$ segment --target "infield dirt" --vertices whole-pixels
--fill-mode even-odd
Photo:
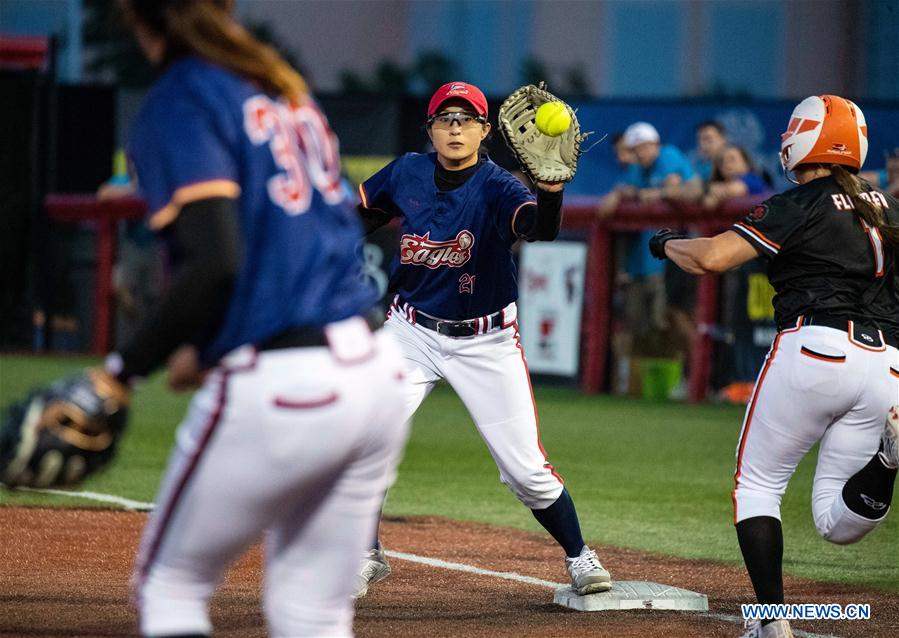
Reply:
[[[0,637],[137,636],[136,614],[129,602],[129,577],[145,514],[96,510],[0,508]],[[361,638],[429,636],[516,637],[592,636],[637,637],[733,637],[741,634],[739,625],[705,615],[652,610],[580,613],[553,604],[549,588],[454,571],[393,559],[393,576],[376,586],[357,605],[355,632]],[[389,549],[496,571],[507,571],[563,583],[566,577],[558,548],[550,538],[528,532],[436,518],[387,518],[382,524],[382,538]],[[741,566],[686,560],[597,545],[600,557],[615,578],[673,584],[708,594],[711,613],[738,616],[740,603],[753,602],[750,586]],[[871,621],[794,623],[799,629],[849,638],[899,636],[899,600],[896,595],[833,584],[790,578],[786,581],[787,600],[793,602],[871,603]],[[214,598],[212,610],[217,636],[255,638],[265,635],[260,603],[261,549],[255,546],[230,572]]]

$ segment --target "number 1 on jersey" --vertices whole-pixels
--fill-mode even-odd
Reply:
[[[882,237],[878,229],[869,225],[863,218],[858,217],[871,243],[873,249],[875,260],[875,277],[880,278],[884,276],[884,254]]]

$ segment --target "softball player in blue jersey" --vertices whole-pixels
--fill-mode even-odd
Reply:
[[[489,130],[487,101],[479,88],[463,82],[451,82],[435,91],[427,111],[427,130],[436,153],[402,155],[360,186],[360,213],[368,233],[395,217],[400,219],[400,250],[391,267],[390,288],[395,294],[385,327],[401,344],[411,381],[406,398],[405,418],[411,417],[439,379],[445,379],[463,400],[499,469],[501,479],[563,548],[572,585],[582,594],[610,589],[610,576],[584,542],[573,501],[548,459],[539,438],[537,413],[516,320],[517,280],[511,249],[516,240],[554,240],[561,224],[562,184],[539,183],[536,197],[517,179],[478,151]],[[357,597],[366,594],[369,584],[386,578],[390,569],[378,542],[363,560]]]
[[[266,541],[265,612],[272,636],[351,636],[352,600],[358,561],[375,529],[382,496],[392,480],[406,432],[403,417],[403,365],[399,348],[383,331],[374,335],[363,317],[373,302],[373,292],[361,284],[354,248],[362,233],[347,190],[341,187],[336,139],[297,73],[231,19],[231,3],[224,0],[128,0],[121,3],[126,21],[149,59],[163,69],[135,124],[128,152],[151,215],[148,222],[169,240],[177,264],[167,296],[128,347],[110,357],[106,368],[129,383],[169,360],[170,381],[179,388],[202,382],[177,433],[177,442],[141,545],[135,576],[141,630],[144,636],[208,636],[211,632],[207,603],[225,568],[264,532]]]

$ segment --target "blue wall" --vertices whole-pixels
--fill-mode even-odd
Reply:
[[[783,94],[780,86],[783,75],[780,68],[783,64],[782,44],[784,37],[783,29],[785,4],[775,2],[767,3],[719,2],[708,4],[710,15],[708,39],[704,60],[708,68],[706,78],[712,85],[718,84],[731,91],[745,91],[757,97],[773,97]]]
[[[782,101],[726,103],[710,101],[617,101],[575,104],[582,131],[597,131],[593,141],[606,133],[612,135],[638,120],[650,122],[658,129],[663,143],[672,144],[689,154],[695,147],[695,125],[704,120],[718,120],[725,124],[731,140],[746,147],[754,156],[778,181],[779,189],[789,185],[783,178],[778,156],[780,148],[780,135],[785,129],[795,103]],[[580,157],[578,174],[565,192],[575,195],[594,195],[611,190],[620,174],[608,139]],[[899,147],[899,103],[888,105],[859,103],[865,114],[869,132],[869,151],[864,169],[872,170],[884,167],[884,152]],[[584,147],[589,147],[592,141],[588,140]]]
[[[683,84],[683,60],[681,55],[673,54],[683,49],[682,34],[685,30],[685,14],[677,3],[665,1],[642,1],[610,4],[606,33],[610,39],[606,42],[604,70],[609,80],[607,86],[610,94],[650,97],[679,95]]]

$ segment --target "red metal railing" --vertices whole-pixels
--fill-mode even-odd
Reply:
[[[622,203],[612,216],[601,219],[596,212],[600,198],[570,197],[565,200],[563,229],[585,233],[588,243],[588,252],[582,327],[582,370],[581,387],[585,392],[596,393],[603,389],[610,342],[612,279],[614,270],[611,235],[617,232],[629,232],[667,227],[684,228],[704,236],[723,231],[746,214],[762,197],[731,199],[716,209],[707,209],[697,204],[676,202],[661,202],[646,204],[631,202]],[[699,278],[696,306],[697,333],[692,347],[689,386],[689,399],[697,403],[705,398],[711,371],[712,340],[707,328],[714,324],[717,316],[717,276],[706,275]]]
[[[0,34],[0,68],[10,68],[24,70],[41,70],[48,66],[51,47],[50,39],[45,37],[19,36]]]
[[[146,208],[143,201],[135,197],[124,197],[116,199],[102,200],[93,195],[69,194],[52,194],[47,196],[45,203],[48,216],[54,221],[62,223],[76,223],[91,222],[96,224],[97,236],[97,251],[95,302],[96,318],[94,323],[93,352],[102,356],[109,351],[112,332],[113,294],[112,289],[112,271],[116,253],[117,225],[123,220],[144,218]]]
[[[734,199],[711,211],[696,204],[662,202],[649,204],[623,203],[613,215],[602,219],[595,213],[599,198],[569,197],[565,201],[563,229],[584,233],[588,243],[588,251],[582,329],[582,390],[595,394],[603,389],[610,338],[612,282],[613,272],[611,237],[613,233],[668,227],[686,228],[701,235],[711,235],[727,228],[760,201],[759,197]],[[92,195],[54,194],[46,198],[48,216],[55,221],[65,223],[95,222],[97,231],[96,302],[97,319],[94,327],[93,352],[103,355],[109,350],[113,312],[112,269],[116,252],[116,230],[119,220],[143,218],[145,211],[144,202],[135,196],[102,201]],[[699,328],[692,348],[689,387],[690,401],[703,401],[708,386],[711,366],[712,341],[707,328],[715,323],[717,312],[717,276],[700,276],[696,306],[696,317]]]

